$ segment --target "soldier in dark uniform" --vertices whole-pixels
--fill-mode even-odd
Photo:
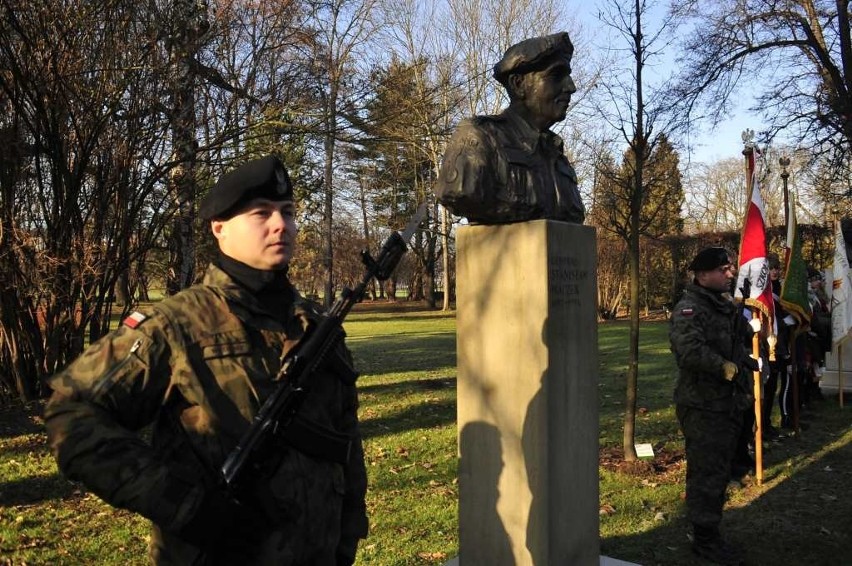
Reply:
[[[731,478],[731,463],[742,426],[744,411],[749,407],[748,388],[738,381],[743,370],[757,371],[759,362],[749,357],[743,343],[736,307],[729,294],[735,271],[729,253],[723,248],[714,247],[702,250],[688,267],[694,274],[693,282],[685,287],[683,296],[673,310],[670,323],[670,341],[679,371],[674,397],[678,419],[685,438],[687,465],[686,501],[689,519],[693,527],[693,552],[707,559],[722,564],[740,564],[740,552],[722,538],[719,530],[727,485]]]
[[[448,144],[436,189],[438,200],[455,214],[467,217],[470,222],[488,224],[519,222],[541,218],[583,223],[585,212],[578,190],[575,170],[564,155],[562,139],[549,129],[554,124],[563,120],[576,87],[570,75],[573,47],[566,32],[528,39],[510,47],[494,68],[494,77],[508,90],[510,106],[497,116],[479,116],[462,121]]]
[[[768,253],[767,257],[773,298],[775,320],[778,321],[776,332],[769,340],[769,371],[768,378],[764,386],[762,401],[762,423],[764,438],[771,440],[779,436],[778,430],[772,425],[772,412],[778,390],[779,383],[782,384],[782,391],[789,375],[790,356],[789,349],[789,326],[785,319],[791,320],[780,301],[780,295],[782,286],[780,257],[774,253]],[[780,404],[783,411],[784,405],[782,401]]]
[[[280,437],[280,463],[253,484],[250,495],[237,500],[221,488],[220,466],[246,430],[263,402],[279,384],[274,382],[284,356],[320,318],[318,307],[302,298],[288,280],[287,269],[296,242],[295,206],[289,176],[278,158],[268,157],[247,163],[221,178],[200,205],[200,216],[208,221],[221,253],[207,269],[203,282],[128,317],[119,328],[101,339],[49,382],[54,392],[44,412],[49,441],[61,471],[113,505],[147,516],[153,524],[149,555],[155,564],[255,564],[339,566],[353,563],[359,539],[367,535],[365,502],[366,476],[357,417],[356,376],[348,350],[342,343],[315,375],[310,390],[291,429]],[[140,438],[139,430],[151,425],[150,443]]]

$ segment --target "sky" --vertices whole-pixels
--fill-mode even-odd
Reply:
[[[694,146],[691,158],[693,162],[713,163],[720,160],[735,157],[740,158],[744,147],[742,136],[743,130],[750,129],[758,132],[763,126],[760,116],[750,112],[744,108],[735,110],[731,118],[724,120],[713,131],[708,124],[694,134]]]
[[[731,109],[731,116],[723,120],[713,129],[710,124],[704,124],[691,133],[690,142],[692,146],[691,162],[713,163],[723,159],[740,156],[743,149],[742,132],[747,129],[758,131],[764,127],[760,115],[747,111],[752,102],[747,97],[739,107]],[[583,28],[583,32],[592,38],[591,49],[604,49],[609,46],[627,45],[625,39],[619,36],[612,36],[612,31],[597,19],[598,7],[606,5],[613,0],[592,0],[574,8],[572,12]],[[672,43],[667,49],[663,56],[653,59],[645,69],[645,73],[667,75],[675,70],[675,59],[678,47],[676,43]],[[655,32],[660,25],[654,22],[659,20],[665,9],[666,0],[650,0],[649,4],[655,4],[643,23],[646,35]]]

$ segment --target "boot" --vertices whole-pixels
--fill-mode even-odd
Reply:
[[[732,565],[739,565],[743,563],[743,559],[740,552],[737,548],[723,540],[716,525],[711,527],[694,524],[693,527],[694,537],[692,548],[694,553],[704,559],[713,563],[727,566]]]

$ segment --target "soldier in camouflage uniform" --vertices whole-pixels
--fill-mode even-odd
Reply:
[[[319,318],[318,307],[304,300],[289,282],[286,271],[295,245],[296,226],[292,188],[285,168],[276,157],[268,157],[245,164],[221,178],[201,204],[200,216],[209,222],[221,253],[209,267],[202,283],[128,317],[119,328],[92,345],[81,357],[49,381],[54,392],[44,412],[49,441],[62,473],[82,483],[110,504],[139,513],[154,523],[149,555],[155,564],[256,564],[337,566],[353,564],[358,541],[368,533],[365,505],[366,475],[357,417],[356,377],[348,350],[342,344],[316,375],[296,423],[280,441],[281,463],[253,486],[252,496],[237,501],[221,489],[220,466],[239,440],[264,400],[278,384],[274,382],[283,357]],[[138,432],[151,425],[151,441],[141,439]]]
[[[738,324],[736,307],[729,294],[735,269],[725,248],[707,248],[699,253],[688,268],[695,273],[692,284],[687,285],[682,298],[673,309],[670,330],[671,347],[680,371],[674,396],[678,419],[685,438],[687,467],[686,503],[694,534],[693,551],[703,557],[720,564],[739,564],[739,551],[723,540],[719,531],[726,489],[731,476],[731,462],[742,425],[744,412],[749,404],[746,388],[737,382],[742,369],[757,370],[758,362],[747,355]]]

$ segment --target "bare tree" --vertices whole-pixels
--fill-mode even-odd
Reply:
[[[732,157],[709,164],[694,164],[690,171],[685,212],[689,232],[710,231],[735,231],[741,228],[747,202],[747,195],[744,189],[744,173],[741,159]]]
[[[744,92],[757,93],[754,111],[762,113],[770,123],[763,137],[767,142],[782,133],[810,148],[814,157],[825,160],[836,177],[849,170],[849,158],[852,141],[852,37],[850,27],[848,0],[760,0],[749,2],[722,0],[717,2],[688,2],[674,5],[697,24],[684,44],[681,59],[683,70],[677,88],[672,90],[671,102],[683,109],[684,115],[696,118],[708,116],[714,122],[725,116],[732,98]],[[847,184],[842,191],[850,191]]]
[[[383,5],[386,25],[382,36],[390,52],[411,65],[414,97],[404,111],[415,118],[416,127],[406,141],[431,164],[431,173],[424,181],[420,202],[431,202],[427,233],[419,239],[426,244],[421,260],[431,287],[428,299],[432,303],[437,260],[440,255],[444,284],[442,310],[449,310],[451,290],[449,285],[451,264],[450,239],[451,224],[448,211],[434,202],[434,181],[437,177],[446,141],[459,114],[458,109],[465,99],[466,91],[459,83],[460,78],[456,72],[455,57],[440,29],[433,24],[441,16],[437,2],[424,3],[411,0],[384,0]],[[440,246],[437,245],[436,235],[440,235]]]
[[[652,201],[648,199],[652,187],[657,185],[666,190],[666,185],[651,179],[646,171],[654,151],[654,145],[660,136],[652,137],[652,133],[665,116],[659,92],[646,100],[645,69],[649,60],[659,55],[677,21],[671,14],[664,18],[654,32],[647,34],[643,21],[654,4],[637,0],[630,6],[611,0],[599,14],[600,20],[622,37],[632,58],[632,67],[626,74],[630,80],[622,79],[617,71],[610,78],[601,80],[600,85],[610,99],[598,108],[601,116],[620,135],[627,148],[622,168],[604,167],[598,173],[609,181],[606,185],[611,189],[606,198],[611,202],[603,203],[608,217],[602,226],[618,234],[626,242],[630,276],[629,287],[630,322],[629,363],[627,375],[623,443],[625,461],[632,461],[637,458],[635,450],[635,417],[639,368],[640,241],[642,235],[651,231],[659,213],[665,210],[666,195],[660,195]]]
[[[10,1],[0,4],[4,40],[0,46],[0,102],[11,112],[0,120],[3,136],[10,144],[3,160],[2,214],[0,224],[0,388],[25,400],[40,393],[40,379],[56,371],[81,351],[87,335],[93,341],[108,328],[115,289],[122,274],[128,271],[159,237],[170,210],[164,184],[169,148],[163,143],[169,125],[157,109],[162,107],[162,68],[156,55],[156,36],[146,7],[126,2],[61,4],[45,0],[30,3],[25,10]],[[44,13],[74,15],[66,18],[41,18]]]
[[[323,174],[324,259],[327,277],[325,287],[324,299],[326,306],[330,306],[335,293],[333,241],[334,237],[335,171],[337,141],[343,137],[347,126],[345,113],[354,114],[355,108],[346,108],[342,101],[348,87],[354,86],[353,76],[356,65],[356,56],[365,54],[363,49],[375,32],[377,25],[375,21],[377,0],[332,0],[328,2],[314,2],[311,17],[312,26],[316,29],[313,58],[316,66],[314,75],[317,79],[315,95],[319,105],[320,116],[319,121],[323,150]]]
[[[196,177],[196,162],[198,146],[196,134],[196,103],[195,99],[197,76],[195,61],[209,26],[206,5],[193,0],[173,0],[158,20],[163,26],[162,32],[168,59],[168,70],[170,91],[169,116],[171,124],[172,158],[175,164],[169,174],[170,190],[175,200],[175,213],[169,238],[170,268],[166,284],[166,293],[174,294],[192,284],[194,277],[194,244],[195,204],[197,188]]]
[[[0,394],[28,398],[39,393],[39,381],[78,355],[87,339],[92,342],[108,330],[116,298],[127,312],[155,275],[154,264],[169,270],[167,225],[181,207],[191,216],[200,183],[208,184],[236,159],[273,150],[299,163],[305,127],[285,115],[294,98],[283,73],[308,69],[303,47],[311,37],[288,23],[305,12],[292,2],[217,6],[205,42],[170,51],[171,33],[199,34],[206,25],[194,30],[163,28],[163,21],[177,5],[169,2],[58,3],[54,0],[0,1],[0,107],[7,111],[0,120],[4,151],[0,166]],[[203,164],[177,185],[172,171],[194,161]],[[194,256],[192,232],[182,240],[183,258]],[[182,4],[197,18],[208,7]],[[299,190],[311,189],[310,183],[299,183]]]
[[[687,230],[691,232],[738,231],[742,229],[744,215],[748,204],[745,189],[745,175],[742,158],[729,158],[706,164],[694,164],[690,170],[685,210]],[[797,209],[802,224],[820,222],[830,217],[826,208],[837,188],[836,183],[826,187],[824,183],[832,183],[830,175],[826,175],[825,169],[813,164],[809,150],[793,150],[786,147],[774,148],[770,147],[758,158],[766,164],[761,168],[763,174],[759,182],[768,227],[785,226],[785,206],[780,169],[777,165],[780,155],[786,155],[792,158],[791,174],[791,187],[796,187]]]

